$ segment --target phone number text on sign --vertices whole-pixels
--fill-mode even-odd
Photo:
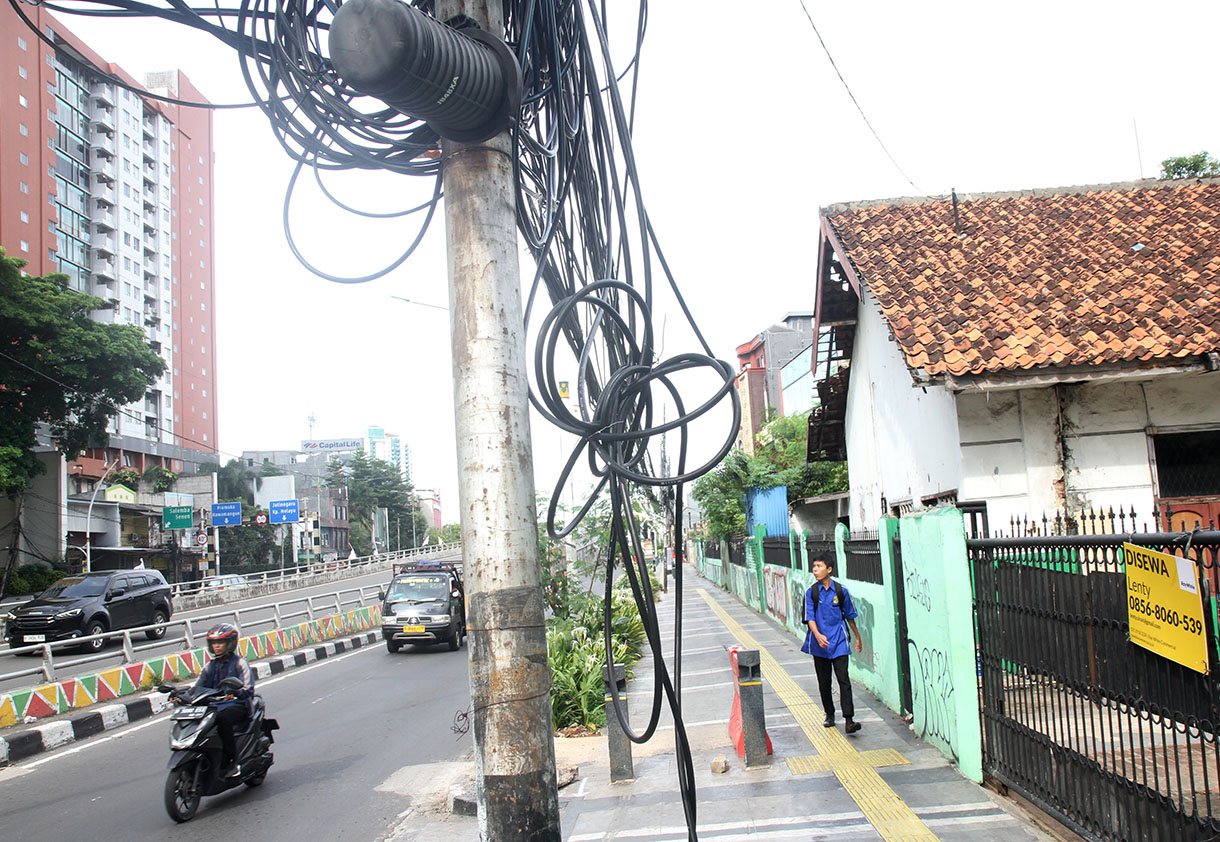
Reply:
[[[1196,671],[1206,674],[1208,670],[1207,646],[1196,567],[1193,561],[1131,544],[1124,543],[1124,555],[1128,595],[1128,616],[1130,641]]]

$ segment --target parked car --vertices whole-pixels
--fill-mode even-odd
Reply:
[[[207,578],[203,582],[201,589],[202,593],[208,593],[223,590],[236,590],[248,588],[249,584],[245,577],[237,574],[226,574]]]
[[[63,578],[35,597],[4,615],[5,627],[4,634],[10,646],[15,647],[95,635],[118,630],[165,623],[172,617],[171,589],[158,570],[99,571]],[[106,641],[99,639],[82,644],[86,651],[96,652],[104,647]],[[145,632],[148,639],[155,640],[165,636],[164,625]]]

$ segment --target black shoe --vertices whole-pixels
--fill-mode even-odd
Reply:
[[[851,719],[846,719],[845,732],[850,734],[861,730],[861,724]]]
[[[823,726],[827,728],[831,728],[835,726],[835,720],[833,716],[827,716],[823,722]]]
[[[234,763],[224,769],[223,774],[224,778],[231,778],[240,777],[241,773],[241,769],[240,764]]]

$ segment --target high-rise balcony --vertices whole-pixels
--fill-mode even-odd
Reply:
[[[113,133],[115,129],[115,119],[113,107],[103,104],[95,99],[91,104],[89,110],[89,116],[92,126],[96,130]]]
[[[113,237],[103,234],[98,234],[93,236],[91,245],[94,251],[95,256],[104,256],[113,257],[115,253],[115,241]]]
[[[93,132],[90,143],[92,152],[96,156],[108,159],[113,158],[115,154],[115,147],[113,138],[102,132]]]
[[[91,215],[91,220],[94,225],[95,231],[99,233],[114,231],[116,226],[116,215],[111,205],[97,200],[95,209]]]
[[[108,285],[115,284],[116,278],[116,273],[115,264],[112,259],[100,257],[96,257],[92,260],[91,269],[95,282]]]
[[[142,119],[143,133],[145,140],[150,142],[155,140],[156,136],[156,130],[151,120],[147,119]]]
[[[113,108],[115,102],[114,85],[100,81],[94,81],[90,87],[90,94],[93,101]]]

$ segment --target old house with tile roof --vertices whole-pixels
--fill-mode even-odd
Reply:
[[[814,327],[829,358],[829,375],[819,383],[820,406],[810,418],[809,459],[849,459],[852,528],[871,528],[880,516],[946,503],[985,513],[994,528],[1016,517],[1086,507],[1133,509],[1147,522],[1157,505],[1171,504],[1178,524],[1220,518],[1220,180],[1161,181],[844,204],[822,208]]]

